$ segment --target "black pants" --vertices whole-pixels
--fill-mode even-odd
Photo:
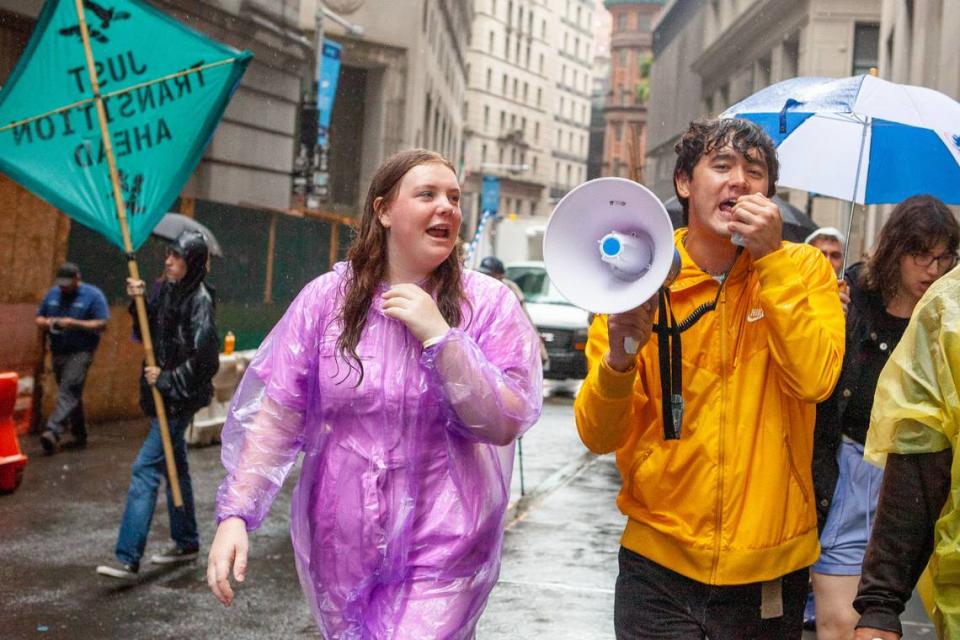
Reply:
[[[802,625],[809,573],[807,567],[782,577],[783,617],[761,619],[761,583],[730,586],[712,586],[692,580],[657,564],[621,546],[615,598],[615,627],[617,640],[772,640],[799,640],[802,636]]]
[[[85,442],[87,435],[82,397],[87,374],[93,358],[93,353],[89,351],[80,351],[68,354],[52,356],[53,369],[58,387],[58,393],[56,405],[47,422],[46,429],[54,433],[59,440],[66,430],[66,422],[69,420],[74,438],[80,442]]]

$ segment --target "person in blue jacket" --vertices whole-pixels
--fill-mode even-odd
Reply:
[[[59,448],[69,422],[72,435],[71,447],[82,448],[88,443],[82,395],[88,371],[109,317],[109,311],[105,296],[99,288],[81,281],[80,270],[76,264],[67,261],[58,269],[54,286],[49,289],[37,310],[36,324],[49,335],[53,370],[58,386],[57,402],[39,439],[47,455],[55,453]]]

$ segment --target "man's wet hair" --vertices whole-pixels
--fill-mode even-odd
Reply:
[[[775,195],[779,172],[779,164],[774,143],[767,133],[759,126],[747,120],[732,118],[721,119],[709,118],[692,122],[675,146],[677,157],[674,172],[674,186],[676,191],[676,179],[682,175],[692,179],[693,169],[702,157],[729,144],[735,150],[746,157],[751,150],[757,150],[767,167],[768,179],[768,187],[767,198]],[[689,216],[688,199],[677,193],[677,197],[683,208],[683,223],[687,225]]]

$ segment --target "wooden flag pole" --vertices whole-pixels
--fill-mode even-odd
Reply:
[[[133,250],[117,168],[110,137],[98,79],[95,68],[83,6],[83,0],[74,0],[85,54],[88,73],[93,91],[103,145],[108,164],[116,208],[127,258],[128,268],[130,277],[136,280],[141,280],[138,266]],[[183,508],[183,501],[172,446],[163,398],[155,386],[151,384],[151,390],[158,421],[166,463],[169,482],[175,507]],[[156,362],[143,293],[134,296],[134,300],[147,366],[156,367]]]

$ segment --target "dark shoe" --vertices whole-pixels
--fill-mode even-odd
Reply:
[[[191,562],[195,561],[199,554],[199,548],[187,549],[182,549],[176,546],[173,546],[168,549],[158,554],[153,555],[150,559],[153,564],[167,565]]]
[[[40,437],[40,442],[46,454],[49,455],[56,453],[59,448],[59,439],[56,434],[49,430],[45,430]]]
[[[98,566],[96,569],[97,574],[103,576],[127,581],[136,579],[138,571],[138,565],[115,562],[108,564]]]

